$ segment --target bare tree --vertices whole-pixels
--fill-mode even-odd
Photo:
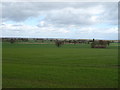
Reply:
[[[62,41],[56,40],[55,43],[56,46],[59,47],[65,43]]]
[[[15,40],[11,38],[10,41],[11,45],[12,44],[16,41]]]

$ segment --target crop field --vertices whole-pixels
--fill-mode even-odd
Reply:
[[[53,44],[20,44],[16,43],[12,44],[5,42],[4,42],[2,46],[2,87],[5,88],[117,88],[118,86],[118,47],[117,43],[112,43],[106,48],[92,48],[91,49],[90,44],[75,44],[77,45],[71,44],[67,44],[60,46],[62,47],[57,47]]]

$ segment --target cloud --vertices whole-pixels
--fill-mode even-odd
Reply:
[[[33,26],[29,25],[18,25],[20,24],[16,25],[8,24],[4,24],[0,26],[0,30],[1,28],[3,32],[2,33],[3,36],[14,36],[18,37],[22,36],[26,37],[24,36],[33,37],[33,36],[36,37],[34,36],[39,37],[47,37],[51,36],[52,37],[56,36],[57,37],[59,35],[63,35],[67,33],[69,33],[69,31],[64,28],[56,28],[52,26],[42,27]]]
[[[104,38],[111,38],[108,36],[111,36],[117,39],[118,28],[117,27],[111,28],[103,28],[99,29],[101,28],[91,27],[79,27],[72,25],[66,28],[60,27],[62,28],[55,27],[51,25],[52,26],[42,27],[28,25],[24,25],[20,24],[21,25],[17,24],[19,25],[5,24],[3,24],[0,28],[1,29],[3,30],[2,35],[5,36],[14,37],[12,36],[17,37],[30,37],[45,38],[49,38],[47,37],[52,38],[77,38],[75,39],[79,38],[90,39],[94,38],[98,39],[102,38],[106,39]],[[73,28],[76,28],[76,30],[73,30]]]
[[[45,21],[48,21],[49,23],[58,24],[78,24],[85,25],[99,23],[101,20],[101,22],[112,23],[116,23],[117,17],[116,18],[117,12],[117,3],[92,3],[94,2],[86,3],[76,3],[66,2],[61,3],[55,2],[42,2],[38,3],[34,2],[30,3],[30,2],[25,3],[25,2],[13,2],[11,3],[2,3],[2,7],[3,15],[2,13],[3,19],[3,20],[7,21],[10,20],[18,22],[20,22],[24,21],[30,17],[37,17],[41,15],[47,15]]]
[[[2,16],[3,22],[0,26],[0,27],[2,30],[2,36],[14,36],[19,37],[17,36],[28,37],[55,37],[74,38],[94,38],[92,37],[101,38],[105,38],[105,36],[107,36],[106,38],[110,37],[110,35],[112,35],[111,37],[116,38],[115,36],[117,33],[117,28],[118,22],[117,24],[118,18],[118,7],[117,2],[107,3],[101,3],[89,2],[90,3],[77,2],[38,2],[40,3],[36,2],[11,2],[13,3],[8,2],[6,3],[2,3]],[[12,22],[11,21],[15,23],[9,23],[7,22]],[[28,22],[32,22],[30,23],[28,25]],[[102,26],[104,23],[104,27]],[[99,27],[96,26],[99,25]]]
[[[97,10],[93,8],[89,9],[91,8],[87,8],[85,11],[83,8],[74,9],[76,8],[67,7],[69,8],[66,8],[58,10],[53,10],[47,13],[47,15],[45,19],[45,21],[51,23],[56,24],[71,25],[89,25],[93,24],[98,23],[100,22],[99,18],[100,17],[95,14],[101,14],[102,12],[101,8],[103,7],[98,7],[99,9]],[[89,10],[92,10],[97,12],[89,12]]]

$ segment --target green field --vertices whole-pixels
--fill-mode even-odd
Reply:
[[[66,44],[59,48],[57,47],[53,44],[17,44],[3,43],[2,52],[2,69],[3,69],[2,73],[3,81],[2,79],[3,88],[117,88],[118,84],[118,52],[117,45],[116,43],[110,44],[110,46],[104,49],[98,48],[90,48],[90,44],[76,44],[78,45]]]

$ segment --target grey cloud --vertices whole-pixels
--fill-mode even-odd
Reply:
[[[92,15],[86,15],[81,12],[82,13],[76,12],[75,13],[73,9],[73,11],[71,10],[63,10],[56,12],[52,12],[48,13],[45,19],[45,21],[50,23],[50,22],[54,24],[58,24],[69,25],[85,25],[86,24],[87,25],[92,24],[94,23],[90,20],[91,16]]]
[[[60,2],[62,3],[54,2],[22,2],[12,3],[6,2],[8,3],[2,3],[2,17],[4,21],[8,21],[9,20],[18,22],[22,22],[30,17],[36,17],[42,14],[46,14],[47,15],[45,19],[44,20],[49,23],[59,25],[57,24],[71,25],[75,24],[80,25],[90,25],[98,22],[92,22],[90,18],[91,18],[92,15],[87,14],[82,12],[76,12],[71,10],[61,11],[59,10],[64,10],[66,8],[80,9],[83,8],[81,9],[87,10],[89,8],[94,7],[100,5],[102,5],[104,7],[105,11],[101,17],[97,19],[103,20],[104,23],[105,21],[109,23],[115,24],[115,23],[117,19],[117,3],[99,3],[88,2],[86,3],[81,3],[69,2],[71,3],[65,2]],[[58,12],[53,12],[53,11],[57,11]],[[90,11],[88,12],[92,12],[94,11]]]
[[[107,3],[107,5],[104,5],[105,11],[103,14],[101,19],[102,19],[106,22],[110,24],[117,25],[118,23],[118,3]]]
[[[32,11],[32,6],[31,8],[32,5],[28,3],[4,3],[2,4],[2,8],[3,14],[2,12],[2,17],[4,20],[8,20],[17,21],[15,22],[23,21],[32,16],[35,16],[39,14],[36,12],[35,13],[33,9]]]

